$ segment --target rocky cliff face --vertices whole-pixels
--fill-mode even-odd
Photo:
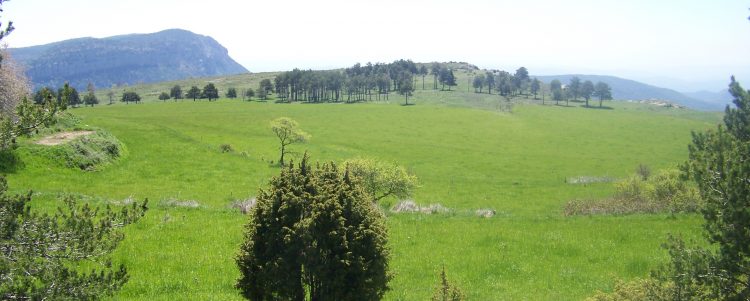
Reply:
[[[249,72],[230,57],[226,49],[211,37],[199,35],[185,30],[172,29],[150,34],[136,34],[117,36],[99,39],[93,38],[81,38],[32,47],[9,49],[14,58],[26,67],[27,74],[37,89],[42,86],[59,87],[66,81],[78,89],[84,89],[89,81],[100,88],[108,88],[114,85],[122,85],[184,79],[188,78],[236,74]]]

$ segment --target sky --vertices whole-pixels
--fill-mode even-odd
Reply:
[[[3,41],[10,47],[24,47],[81,37],[103,37],[133,33],[150,33],[172,28],[180,28],[212,37],[228,49],[230,56],[252,72],[289,70],[293,68],[320,69],[347,67],[359,62],[388,62],[403,58],[421,62],[444,61],[466,61],[482,68],[512,71],[523,65],[533,76],[569,73],[615,75],[688,92],[702,90],[716,91],[725,89],[731,74],[750,85],[750,1],[730,0],[538,0],[534,1],[474,0],[431,1],[423,0],[286,0],[242,1],[219,0],[205,1],[181,0],[6,0],[2,5],[1,23],[13,20],[16,30]]]

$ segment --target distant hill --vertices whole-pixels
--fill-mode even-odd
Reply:
[[[635,81],[612,76],[594,75],[569,74],[567,75],[535,76],[539,79],[547,83],[555,79],[560,80],[563,84],[567,84],[572,77],[577,76],[583,81],[589,80],[595,83],[599,81],[607,83],[612,89],[613,98],[620,100],[665,100],[695,109],[704,110],[723,110],[726,102],[710,102],[695,98],[673,90],[654,86]]]
[[[66,81],[79,89],[85,88],[88,82],[94,83],[97,88],[109,88],[114,84],[119,85],[145,83],[200,77],[245,73],[249,71],[228,56],[228,51],[213,38],[196,34],[189,31],[178,29],[171,29],[155,33],[122,35],[105,38],[82,38],[63,41],[44,45],[10,49],[13,57],[27,67],[27,73],[36,88],[43,86],[59,87]]]
[[[727,89],[716,92],[707,91],[687,92],[683,92],[686,96],[703,101],[709,103],[713,103],[723,106],[732,102],[733,98]]]

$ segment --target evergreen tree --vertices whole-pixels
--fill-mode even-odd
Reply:
[[[95,88],[92,82],[87,85],[87,93],[84,97],[83,102],[85,105],[89,105],[93,107],[95,105],[99,103],[99,101],[95,94]]]
[[[406,100],[405,104],[408,105],[408,97],[413,94],[411,93],[415,90],[413,84],[413,78],[412,73],[407,71],[403,71],[400,75],[400,79],[398,83],[398,93],[405,96],[405,100]]]
[[[245,240],[236,259],[241,275],[236,285],[244,297],[254,301],[281,300],[380,300],[386,290],[391,276],[388,271],[389,251],[387,247],[387,233],[383,216],[359,185],[359,179],[350,175],[347,170],[340,171],[332,162],[313,169],[305,155],[297,168],[293,164],[282,170],[280,175],[272,179],[267,190],[261,190],[246,229]]]
[[[195,102],[196,100],[196,99],[201,97],[201,90],[196,86],[192,86],[188,91],[186,95],[187,98],[192,98]]]
[[[516,70],[515,74],[513,76],[512,82],[515,90],[519,91],[520,95],[521,93],[522,95],[529,80],[529,75],[528,70],[524,67],[520,67],[520,68]]]
[[[259,87],[264,90],[265,90],[266,94],[272,93],[274,90],[274,86],[270,79],[264,79],[259,83]]]
[[[208,83],[203,89],[201,96],[203,98],[208,98],[209,102],[220,97],[219,96],[218,90],[213,83]]]
[[[567,87],[567,89],[569,92],[569,96],[573,97],[574,100],[577,100],[577,98],[580,94],[581,84],[580,78],[579,77],[575,76],[571,78]]]
[[[161,92],[159,96],[158,97],[159,100],[161,100],[165,101],[169,99],[170,99],[170,95],[166,92]]]
[[[693,134],[693,140],[689,148],[689,160],[685,166],[685,171],[697,184],[702,197],[706,202],[703,214],[707,239],[716,248],[704,249],[689,249],[682,247],[679,240],[669,245],[674,263],[662,279],[673,282],[679,291],[686,295],[700,293],[700,288],[706,288],[711,292],[711,296],[721,300],[750,300],[750,217],[750,149],[750,92],[742,88],[732,76],[729,91],[733,95],[735,108],[728,106],[725,111],[724,124],[717,129]],[[681,258],[692,258],[687,263]],[[690,254],[702,254],[699,258]]]
[[[135,92],[131,91],[126,91],[128,92],[124,92],[121,98],[121,101],[126,102],[124,103],[128,104],[131,102],[135,102],[136,104],[141,101],[141,99],[139,95]]]
[[[53,89],[54,88],[48,87],[43,87],[35,92],[33,97],[34,101],[34,104],[40,105],[44,103],[49,95],[50,96],[54,98],[58,98]]]
[[[485,83],[485,79],[484,75],[481,74],[476,76],[475,75],[472,86],[475,88],[475,93],[482,93],[483,88]]]
[[[248,100],[252,100],[252,99],[255,95],[255,91],[251,88],[250,88],[245,91],[245,96],[248,97]]]
[[[80,96],[77,90],[74,88],[66,84],[68,88],[62,87],[58,89],[57,98],[58,96],[58,101],[62,101],[64,97],[63,98],[64,93],[68,93],[65,95],[67,99],[68,100],[66,104],[73,107],[76,107],[82,103]]]
[[[237,92],[236,88],[231,87],[229,88],[228,89],[226,95],[227,98],[233,99],[237,97]]]
[[[145,201],[141,206],[136,203],[129,207],[118,210],[97,210],[86,205],[80,206],[70,199],[64,199],[65,208],[59,208],[55,214],[40,214],[32,211],[29,205],[32,194],[12,196],[6,194],[7,184],[4,178],[0,176],[0,280],[0,300],[95,300],[105,296],[110,296],[127,282],[128,275],[124,264],[114,269],[108,255],[114,250],[124,237],[119,228],[137,221],[143,216],[147,208]]]
[[[435,289],[435,291],[431,300],[434,301],[461,301],[465,299],[464,295],[459,287],[449,282],[446,275],[445,268],[443,267],[440,274],[440,281],[439,285]]]
[[[441,65],[439,63],[435,62],[431,64],[430,74],[434,75],[433,76],[434,80],[433,90],[434,88],[436,90],[438,86],[438,80],[443,69]]]
[[[492,94],[492,90],[495,85],[495,77],[493,72],[487,72],[485,76],[485,83],[487,87],[488,91],[488,94]]]
[[[171,88],[169,96],[174,99],[176,100],[184,98],[183,97],[183,93],[180,85],[176,85]]]
[[[419,69],[419,74],[422,78],[422,87],[424,91],[425,89],[425,78],[429,73],[428,69],[425,65],[421,65]]]

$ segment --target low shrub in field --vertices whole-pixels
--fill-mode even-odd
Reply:
[[[696,188],[680,178],[678,170],[670,169],[661,171],[645,180],[642,174],[632,176],[615,184],[616,194],[612,197],[599,200],[574,200],[567,203],[564,209],[564,215],[623,214],[669,212],[673,213],[684,212],[697,212],[704,205]]]
[[[586,299],[586,301],[620,301],[643,300],[671,300],[670,296],[666,294],[669,290],[669,288],[652,279],[637,279],[629,282],[619,281],[617,282],[613,291],[609,293],[599,291],[593,296]]]
[[[45,155],[55,161],[69,167],[73,167],[88,171],[96,170],[97,168],[115,160],[123,155],[123,144],[112,135],[104,131],[100,130],[92,134],[82,136],[61,144],[50,146],[46,149],[42,150],[41,154]]]
[[[220,149],[222,153],[226,153],[233,152],[233,149],[231,145],[229,144],[221,144],[220,147]]]

